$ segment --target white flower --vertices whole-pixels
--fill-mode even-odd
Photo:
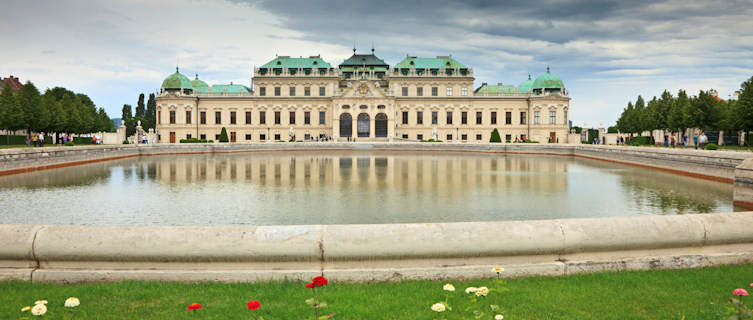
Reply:
[[[495,315],[494,319],[496,320],[500,320],[504,319],[504,316],[502,314],[499,314]]]
[[[448,291],[455,291],[455,287],[451,284],[448,283],[443,286],[443,290]]]
[[[476,296],[487,296],[489,289],[486,287],[479,287],[476,292],[475,291]]]
[[[500,273],[504,271],[504,268],[500,267],[495,267],[491,269],[491,272],[498,273]]]
[[[27,307],[23,307],[21,310],[21,312],[25,312],[31,310],[31,306],[25,306]]]
[[[66,298],[64,306],[67,307],[75,307],[80,305],[80,302],[78,298],[74,297],[71,297],[67,299]]]
[[[46,308],[45,304],[37,304],[31,309],[31,313],[35,316],[39,316],[44,315],[47,311],[47,306]]]
[[[476,292],[479,289],[475,287],[468,287],[465,289],[465,293],[469,294],[472,293]]]
[[[48,301],[46,300],[37,300],[39,301],[35,301],[34,305],[35,303],[35,305],[42,304],[44,305],[48,303]]]
[[[431,310],[432,310],[436,312],[441,312],[445,311],[446,308],[444,304],[440,303],[436,303],[431,306]]]

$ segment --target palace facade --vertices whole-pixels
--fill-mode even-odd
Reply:
[[[554,143],[566,143],[569,126],[568,115],[570,98],[561,79],[548,70],[534,80],[530,78],[517,86],[499,83],[495,85],[485,83],[474,89],[473,69],[448,56],[429,58],[409,56],[392,67],[374,54],[356,54],[355,48],[353,55],[335,67],[323,60],[320,56],[300,57],[279,56],[254,70],[251,87],[230,83],[210,86],[196,76],[192,81],[177,70],[163,81],[157,100],[157,130],[159,143],[177,143],[180,139],[193,138],[218,140],[222,127],[226,128],[231,142],[258,142],[288,140],[307,141],[327,137],[337,141],[353,141],[440,140],[450,142],[488,142],[495,127],[504,142],[524,139]]]

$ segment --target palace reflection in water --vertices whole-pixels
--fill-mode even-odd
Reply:
[[[647,169],[567,157],[453,153],[365,152],[307,152],[161,156],[118,160],[110,162],[0,177],[0,223],[92,224],[101,225],[237,225],[391,223],[513,220],[733,211],[731,185],[680,176]]]

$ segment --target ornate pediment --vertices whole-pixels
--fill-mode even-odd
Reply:
[[[386,95],[382,92],[383,88],[380,87],[377,82],[366,80],[360,80],[356,81],[349,82],[347,88],[344,87],[342,97],[351,97],[382,98]]]

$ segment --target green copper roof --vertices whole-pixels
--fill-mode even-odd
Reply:
[[[178,67],[176,67],[176,73],[172,74],[165,79],[162,84],[162,89],[193,89],[191,81],[185,76],[178,71]]]
[[[389,67],[389,65],[382,60],[377,57],[373,54],[355,54],[355,51],[352,56],[344,61],[339,65],[340,67],[349,66],[374,66]]]
[[[483,84],[482,86],[477,89],[474,93],[486,94],[488,88],[488,94],[514,94],[519,92],[516,87],[512,85],[504,85],[500,84],[494,85]]]
[[[402,60],[402,61],[395,65],[395,68],[409,68],[413,67],[416,69],[423,69],[427,68],[431,69],[450,68],[468,68],[456,60],[448,56],[439,56],[435,58],[430,58],[408,57]]]
[[[528,79],[520,84],[518,87],[518,91],[522,93],[527,93],[531,91],[533,86],[534,81],[531,78],[530,74],[529,73]]]
[[[533,84],[532,89],[551,89],[555,88],[564,89],[564,85],[562,80],[558,76],[551,74],[547,66],[547,72],[541,76],[537,77]]]
[[[207,93],[209,88],[208,84],[198,78],[198,74],[196,74],[195,80],[192,80],[191,83],[195,92],[199,93]]]
[[[242,85],[230,84],[220,84],[218,85],[214,85],[210,88],[210,92],[213,93],[246,93],[250,92],[250,88],[247,87]]]
[[[297,58],[293,58],[288,56],[280,56],[260,67],[262,68],[282,68],[284,67],[296,69],[299,68],[329,68],[332,66],[318,56],[313,56],[306,58],[301,57]]]

